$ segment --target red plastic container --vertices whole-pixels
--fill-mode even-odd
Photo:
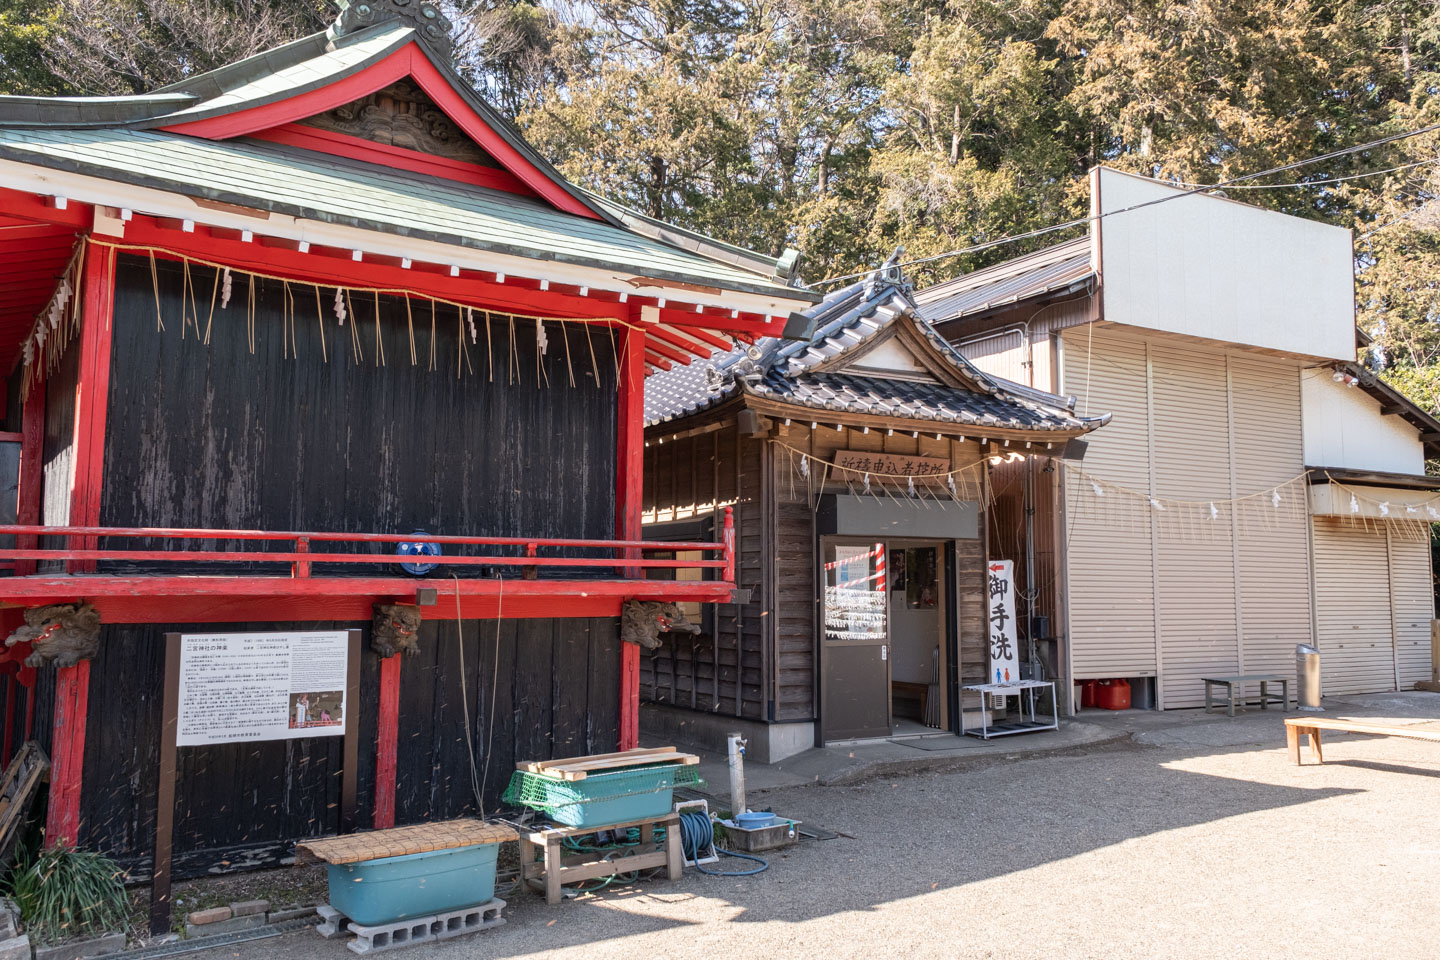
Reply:
[[[1130,686],[1127,679],[1099,680],[1095,692],[1095,705],[1101,709],[1114,710],[1125,710],[1130,708],[1131,702],[1131,695]]]
[[[1082,681],[1081,688],[1081,709],[1093,709],[1096,704],[1096,688],[1099,681],[1091,680]]]

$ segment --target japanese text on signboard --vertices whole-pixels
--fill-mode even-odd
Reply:
[[[989,659],[990,667],[989,682],[1009,683],[1020,679],[1013,582],[1013,562],[1008,560],[992,561],[987,567],[988,579],[988,624],[990,640]]]

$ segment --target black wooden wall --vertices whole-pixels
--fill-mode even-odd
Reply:
[[[487,813],[495,812],[516,761],[614,751],[618,740],[619,630],[617,618],[501,621],[464,621],[463,656],[454,621],[425,621],[418,654],[402,662],[397,777],[397,825],[477,813],[465,735],[467,702],[476,770]],[[276,863],[294,839],[337,832],[340,824],[341,737],[179,748],[175,834],[177,872],[186,876]],[[153,856],[165,633],[217,628],[177,625],[107,625],[100,654],[92,665],[79,844],[116,857],[135,879],[148,878]],[[357,803],[358,823],[368,827],[373,817],[379,658],[369,650],[369,623],[258,623],[224,625],[224,631],[361,628],[365,634],[359,709],[360,734]],[[48,709],[42,743],[48,743]]]
[[[319,318],[313,288],[257,280],[255,354],[248,347],[246,278],[236,273],[230,307],[216,310],[208,347],[182,313],[183,269],[157,262],[164,333],[158,331],[149,259],[123,256],[118,267],[101,520],[106,525],[226,527],[589,538],[613,538],[617,398],[613,349],[607,333],[548,327],[547,386],[537,382],[534,322],[517,323],[512,347],[508,323],[494,322],[495,372],[490,380],[482,314],[469,358],[476,374],[455,378],[457,314],[445,306],[437,320],[437,370],[429,370],[429,303],[379,299],[386,365],[376,365],[374,301],[353,296],[346,327],[330,311],[334,288],[322,289]],[[457,816],[475,811],[460,684],[467,692],[475,758],[488,812],[497,802],[516,760],[615,750],[618,737],[619,619],[503,620],[476,621],[463,624],[464,669],[454,621],[426,621],[419,655],[402,664],[397,823]],[[181,749],[175,833],[179,875],[272,862],[289,840],[332,832],[339,826],[340,740],[314,740]],[[152,856],[164,632],[217,629],[213,625],[106,625],[92,676],[79,843],[114,855],[144,878]],[[369,622],[328,625],[366,630],[360,717],[359,821],[368,825],[373,809],[378,660],[368,649]],[[47,462],[62,457],[64,397],[52,393],[47,442]],[[203,334],[214,274],[193,266],[189,274]],[[224,630],[284,630],[299,623],[225,624]],[[49,745],[49,702],[41,698],[36,733]],[[364,362],[352,360],[350,328],[359,322]],[[413,321],[419,366],[410,365],[409,328]],[[566,337],[577,386],[568,384]],[[321,358],[321,323],[329,362]]]
[[[211,343],[201,343],[192,320],[182,321],[183,270],[175,263],[159,262],[160,312],[167,329],[157,333],[155,294],[148,260],[124,255],[118,267],[101,520],[105,525],[255,528],[259,529],[555,537],[607,539],[614,535],[617,394],[613,346],[605,329],[568,329],[550,323],[543,381],[537,384],[535,322],[517,320],[512,341],[509,320],[492,319],[493,381],[483,313],[475,313],[477,343],[467,343],[474,374],[455,375],[461,318],[454,307],[438,307],[436,325],[437,370],[429,371],[430,313],[429,302],[382,296],[378,304],[387,365],[377,366],[373,297],[351,296],[353,315],[341,327],[332,311],[334,288],[321,288],[318,315],[315,287],[256,280],[256,354],[249,353],[246,312],[248,281],[236,273],[231,304],[208,318],[214,274],[203,267],[190,268],[202,330],[211,325]],[[360,334],[363,363],[352,359],[351,327]],[[414,326],[418,366],[410,363],[409,330]]]

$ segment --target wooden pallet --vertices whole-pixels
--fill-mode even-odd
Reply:
[[[26,741],[0,777],[0,868],[8,867],[13,858],[17,839],[26,820],[41,783],[49,779],[50,762],[37,741]]]
[[[518,771],[570,781],[585,779],[589,773],[602,773],[625,768],[669,763],[680,765],[697,765],[700,759],[697,755],[677,753],[675,746],[654,748],[639,748],[622,752],[546,761],[523,761],[515,764]]]
[[[615,874],[664,867],[669,880],[679,880],[682,873],[682,849],[678,813],[671,812],[657,817],[597,827],[546,827],[520,836],[521,881],[544,893],[548,904],[560,904],[562,886],[611,876]],[[634,827],[639,829],[640,841],[633,855],[606,861],[601,854],[567,852],[562,845],[565,839],[594,833],[598,830],[624,831]],[[666,829],[663,846],[655,840],[654,831],[657,826]]]

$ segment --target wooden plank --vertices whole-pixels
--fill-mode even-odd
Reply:
[[[596,754],[575,758],[539,761],[517,762],[516,769],[525,770],[529,772],[540,772],[546,768],[583,761],[625,758],[641,754],[654,754],[675,753],[677,748],[673,746],[646,748],[610,753]]]
[[[375,783],[373,805],[373,825],[376,830],[394,827],[396,803],[396,761],[397,753],[401,670],[403,655],[398,653],[380,661],[379,703],[377,723]]]
[[[1308,717],[1310,718],[1285,718],[1286,728],[1294,728],[1303,733],[1310,730],[1325,729],[1342,732],[1397,737],[1435,742],[1440,742],[1440,729],[1418,730],[1408,726],[1373,723],[1365,721],[1358,721]]]

